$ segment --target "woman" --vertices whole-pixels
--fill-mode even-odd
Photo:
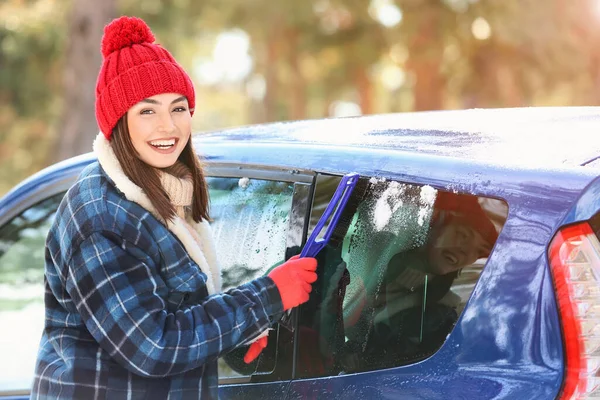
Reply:
[[[293,259],[272,270],[269,274],[225,293],[220,293],[221,279],[208,219],[208,192],[203,172],[191,144],[191,118],[195,105],[194,90],[190,79],[165,48],[153,43],[154,37],[145,23],[138,18],[120,17],[105,27],[102,43],[103,64],[98,77],[96,91],[96,115],[101,131],[93,145],[99,161],[86,168],[62,201],[47,239],[45,285],[46,320],[37,361],[31,399],[178,399],[217,398],[217,358],[230,350],[254,341],[270,327],[281,313],[306,301],[315,277],[316,262],[313,258]],[[262,347],[250,346],[248,361],[257,355]]]

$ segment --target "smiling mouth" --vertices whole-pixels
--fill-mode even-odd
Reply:
[[[169,149],[175,146],[177,142],[177,139],[170,139],[166,140],[158,140],[149,142],[150,145],[158,149],[165,150]]]

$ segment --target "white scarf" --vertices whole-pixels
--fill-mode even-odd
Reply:
[[[209,295],[220,292],[222,284],[221,272],[216,255],[216,250],[210,226],[206,221],[197,223],[190,219],[186,220],[179,215],[179,211],[183,210],[184,206],[177,210],[178,205],[174,204],[178,214],[171,220],[165,222],[158,213],[147,196],[140,187],[134,184],[125,174],[115,155],[110,143],[100,132],[94,141],[93,148],[100,164],[108,176],[112,179],[116,186],[125,196],[129,200],[138,204],[155,216],[160,221],[164,221],[167,227],[183,244],[190,257],[196,262],[202,272],[206,273],[207,279],[206,284]]]

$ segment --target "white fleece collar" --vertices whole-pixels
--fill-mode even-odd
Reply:
[[[207,279],[206,285],[209,295],[219,292],[222,284],[221,273],[216,254],[216,250],[211,229],[207,221],[197,223],[192,220],[186,221],[197,233],[200,240],[199,244],[185,226],[186,222],[182,220],[179,216],[175,216],[174,221],[167,221],[166,226],[183,244],[190,257],[196,262],[202,272],[206,273]],[[110,143],[103,134],[99,133],[94,141],[93,148],[100,164],[108,176],[112,179],[116,186],[125,196],[129,200],[138,204],[151,213],[160,221],[164,221],[153,206],[150,200],[139,186],[133,183],[125,174],[115,155]]]

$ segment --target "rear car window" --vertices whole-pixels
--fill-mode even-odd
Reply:
[[[430,186],[423,186],[382,179],[371,178],[368,191],[354,194],[350,202],[356,206],[347,219],[346,227],[338,226],[339,243],[329,244],[319,256],[319,279],[313,288],[311,299],[302,309],[299,328],[300,352],[298,371],[302,377],[322,376],[382,369],[413,363],[429,357],[439,349],[451,332],[476,284],[507,217],[508,206],[501,200],[437,190]],[[340,178],[320,176],[317,184],[311,225],[315,224],[336,187]]]

